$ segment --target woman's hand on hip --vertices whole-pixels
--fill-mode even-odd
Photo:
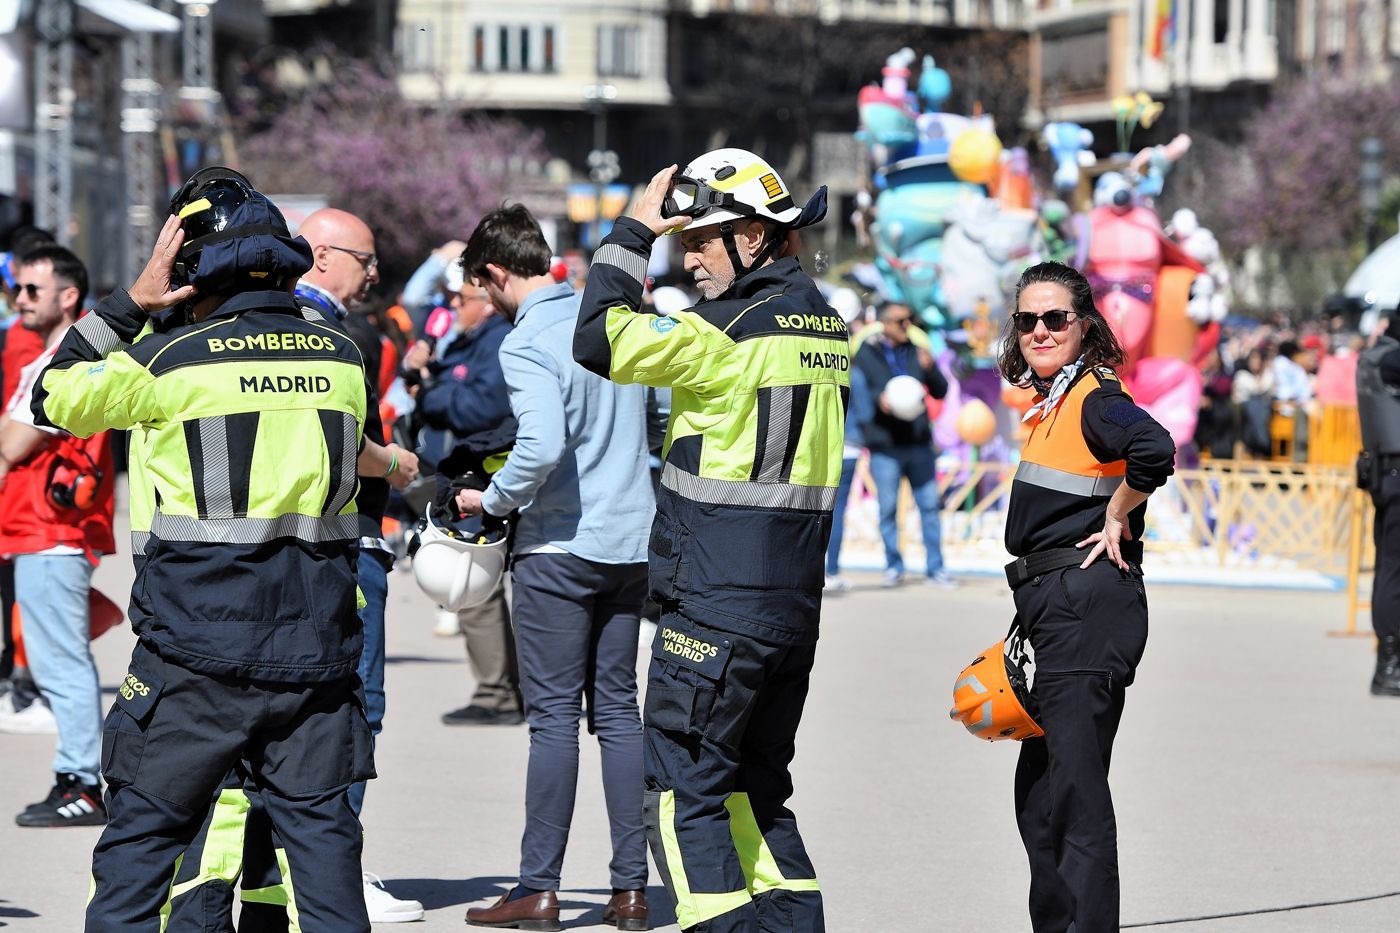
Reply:
[[[1124,571],[1131,569],[1121,553],[1121,542],[1134,540],[1125,516],[1117,516],[1110,510],[1106,515],[1104,529],[1091,535],[1077,544],[1076,548],[1083,548],[1088,545],[1093,545],[1080,568],[1087,568],[1102,554],[1106,554],[1109,561]]]

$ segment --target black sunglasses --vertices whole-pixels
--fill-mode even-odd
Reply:
[[[1030,334],[1036,329],[1037,323],[1043,322],[1048,331],[1057,333],[1066,330],[1073,315],[1078,316],[1076,311],[1052,310],[1039,315],[1029,312],[1014,312],[1011,316],[1017,330],[1021,334]]]
[[[33,300],[37,299],[39,293],[43,287],[34,283],[16,283],[15,288],[17,296],[22,293],[27,293],[29,298]]]

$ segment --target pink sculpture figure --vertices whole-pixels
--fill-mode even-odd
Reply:
[[[1124,347],[1128,359],[1122,375],[1137,402],[1169,430],[1178,447],[1192,439],[1202,385],[1200,375],[1189,359],[1194,331],[1184,353],[1176,351],[1170,336],[1156,333],[1163,320],[1182,319],[1190,282],[1203,268],[1164,234],[1157,213],[1140,203],[1127,179],[1111,171],[1100,178],[1089,223],[1090,233],[1085,272],[1094,287],[1097,304]]]

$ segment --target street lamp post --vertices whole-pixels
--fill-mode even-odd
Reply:
[[[1384,150],[1381,141],[1374,136],[1368,136],[1362,140],[1360,147],[1361,162],[1360,173],[1360,205],[1365,234],[1367,255],[1373,253],[1377,246],[1379,213],[1380,209],[1382,182],[1382,167],[1381,162]]]
[[[620,168],[617,152],[607,149],[607,127],[606,104],[617,97],[617,88],[609,84],[596,84],[585,87],[584,93],[594,117],[594,133],[593,148],[587,156],[590,180],[595,184],[595,233],[593,247],[595,251],[601,242],[604,207],[604,188],[619,176]]]

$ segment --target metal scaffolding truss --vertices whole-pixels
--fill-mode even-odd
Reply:
[[[121,123],[123,138],[123,161],[127,184],[126,209],[129,236],[125,244],[124,268],[132,281],[141,272],[154,241],[155,216],[153,208],[157,198],[158,155],[157,132],[160,116],[160,85],[154,79],[154,38],[148,33],[138,33],[122,39],[122,80],[123,104]]]
[[[37,4],[35,14],[36,126],[35,220],[38,225],[54,232],[60,242],[67,242],[72,205],[73,128],[72,123],[74,97],[73,76],[74,52],[73,42],[74,0],[44,0]]]
[[[180,93],[183,97],[217,102],[220,96],[214,86],[213,24],[212,7],[217,0],[202,2],[179,1],[183,3],[184,22],[182,55],[183,63],[183,86]]]

